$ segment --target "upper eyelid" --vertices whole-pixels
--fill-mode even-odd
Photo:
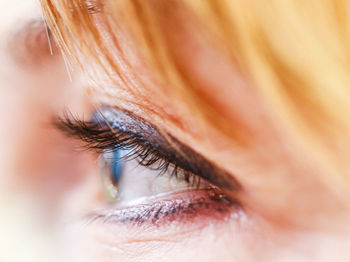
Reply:
[[[106,123],[113,129],[117,129],[118,131],[129,132],[136,134],[141,134],[145,137],[150,138],[148,139],[156,138],[159,134],[158,130],[152,125],[146,121],[136,116],[129,112],[119,109],[109,107],[103,106],[95,112],[91,120],[100,123]]]
[[[178,166],[183,169],[200,177],[223,190],[230,192],[235,192],[242,188],[235,178],[216,166],[189,147],[183,144],[171,135],[167,135],[167,139],[153,125],[142,119],[122,110],[108,107],[102,107],[94,115],[91,121],[84,121],[77,119],[73,120],[67,116],[60,121],[56,121],[55,125],[69,135],[80,139],[91,144],[90,148],[105,149],[113,146],[117,139],[118,135],[132,136],[135,141],[152,148],[152,151],[162,158]],[[100,127],[100,134],[97,132]]]

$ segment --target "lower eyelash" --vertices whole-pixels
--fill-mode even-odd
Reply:
[[[186,192],[184,197],[171,199],[161,200],[149,204],[145,204],[105,211],[91,215],[91,222],[101,220],[105,223],[133,225],[139,226],[144,224],[156,226],[164,225],[176,221],[186,222],[187,221],[192,221],[198,217],[207,218],[224,219],[230,217],[233,213],[236,217],[241,214],[242,208],[238,201],[232,199],[225,195],[221,194],[214,189],[208,189],[204,190],[199,190],[191,192]]]

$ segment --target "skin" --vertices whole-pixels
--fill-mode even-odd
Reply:
[[[95,80],[97,87],[93,88],[93,103],[86,102],[80,90],[69,80],[57,48],[54,56],[46,54],[43,61],[44,66],[36,66],[31,62],[27,65],[33,72],[25,75],[15,64],[11,69],[13,74],[25,76],[22,81],[31,83],[28,97],[18,93],[14,95],[17,99],[28,99],[32,103],[17,102],[23,106],[16,119],[27,120],[29,112],[31,121],[49,120],[52,115],[62,111],[67,105],[75,112],[89,114],[93,104],[103,104],[130,111],[168,133],[225,171],[239,182],[243,189],[232,196],[240,202],[242,207],[232,212],[230,217],[220,214],[213,217],[202,215],[158,226],[148,223],[138,226],[100,221],[88,223],[80,217],[98,206],[106,207],[105,201],[101,197],[97,164],[88,152],[73,153],[76,142],[54,131],[49,131],[38,124],[24,134],[18,131],[15,139],[9,135],[14,130],[22,130],[17,126],[9,126],[6,133],[13,148],[18,148],[8,157],[14,161],[9,173],[15,174],[8,184],[16,184],[21,181],[29,194],[40,200],[35,204],[43,209],[42,215],[56,234],[54,238],[60,256],[64,256],[65,261],[202,261],[348,261],[350,245],[348,227],[349,206],[346,195],[337,196],[321,178],[324,172],[283,125],[275,120],[273,106],[267,104],[256,90],[252,82],[227,59],[214,45],[195,42],[196,38],[184,33],[179,38],[186,39],[177,50],[182,62],[182,66],[192,72],[192,80],[202,91],[210,96],[218,111],[224,113],[232,130],[239,130],[250,138],[249,146],[245,146],[228,137],[214,126],[200,121],[187,105],[178,99],[163,86],[153,83],[151,73],[145,75],[141,81],[137,82],[135,87],[141,95],[135,96],[133,90],[118,84],[118,76],[107,77],[102,69],[95,64],[86,64],[84,69],[88,71],[92,68],[99,70],[100,78]],[[34,95],[49,85],[53,88],[42,94],[42,100]],[[48,101],[59,100],[58,105],[44,111]],[[45,159],[36,150],[39,146],[52,161]],[[7,84],[22,85],[12,76]],[[142,73],[135,67],[126,73],[135,74]],[[43,55],[42,49],[35,49],[36,55]],[[16,61],[13,53],[8,61]],[[62,159],[56,156],[57,152],[62,152]],[[59,72],[53,77],[51,71]],[[21,163],[36,163],[34,166]],[[191,192],[184,197],[191,198]],[[27,58],[30,52],[23,55]]]
[[[296,145],[288,144],[293,140],[285,135],[283,128],[273,123],[271,114],[251,86],[247,79],[241,79],[236,70],[228,65],[226,59],[217,54],[215,50],[199,50],[183,47],[184,57],[191,53],[191,61],[185,61],[194,72],[193,76],[205,93],[209,92],[229,117],[234,120],[230,124],[232,129],[239,128],[255,135],[249,148],[244,148],[216,130],[213,126],[208,125],[203,128],[194,115],[189,112],[181,101],[171,104],[162,91],[155,86],[142,90],[144,98],[158,102],[153,108],[153,114],[148,114],[148,108],[141,106],[142,102],[112,81],[99,82],[98,84],[121,91],[122,96],[106,94],[104,98],[110,105],[132,111],[163,129],[205,157],[224,169],[241,183],[244,190],[236,196],[242,203],[245,209],[243,217],[229,221],[207,220],[181,224],[181,230],[177,228],[158,229],[151,227],[130,229],[122,225],[90,224],[91,235],[85,239],[98,239],[86,245],[92,245],[97,251],[83,259],[114,261],[305,261],[345,261],[347,257],[347,219],[349,212],[348,207],[343,198],[339,200],[319,178],[320,169],[310,161],[310,156],[304,155]],[[166,107],[178,121],[156,115]],[[122,103],[125,93],[131,98],[128,104]],[[208,81],[212,83],[211,90],[206,89]],[[207,65],[205,69],[201,68],[203,64]],[[217,71],[217,67],[224,68]]]
[[[325,173],[312,156],[304,151],[300,143],[282,123],[276,121],[273,105],[269,105],[256,90],[251,80],[211,43],[199,41],[195,34],[190,34],[185,30],[172,39],[181,68],[191,72],[191,80],[201,92],[209,96],[212,105],[229,120],[229,129],[248,134],[249,144],[245,146],[233,139],[228,137],[214,126],[203,122],[192,112],[190,107],[171,93],[166,82],[163,86],[152,82],[153,76],[151,72],[146,73],[138,68],[143,64],[133,57],[131,71],[124,71],[125,75],[142,75],[141,80],[135,82],[133,87],[121,86],[119,76],[113,73],[107,76],[97,63],[84,64],[85,71],[100,70],[95,90],[96,101],[117,108],[130,111],[168,133],[226,171],[242,185],[243,190],[233,196],[242,203],[243,211],[234,219],[212,219],[205,217],[192,221],[180,221],[180,228],[169,225],[158,228],[151,224],[143,227],[132,227],[110,223],[91,223],[88,230],[84,228],[83,234],[90,230],[86,245],[94,247],[94,251],[82,260],[131,261],[315,261],[346,260],[348,243],[347,238],[349,207],[345,197],[341,198],[332,192],[327,184],[321,178]],[[111,51],[115,48],[109,40],[108,32],[103,33],[107,36],[103,40]],[[97,16],[96,20],[99,30],[104,31],[103,19]],[[189,19],[188,28],[192,27]],[[119,35],[115,30],[112,34]]]

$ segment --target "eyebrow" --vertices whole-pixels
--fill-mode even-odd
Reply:
[[[233,176],[222,170],[189,147],[181,142],[173,136],[167,133],[159,131],[159,129],[143,119],[123,110],[104,106],[99,109],[88,122],[77,119],[73,120],[66,116],[55,123],[56,126],[70,136],[77,138],[87,143],[89,147],[100,149],[104,149],[111,147],[119,142],[112,140],[124,139],[124,133],[131,137],[136,143],[151,149],[152,153],[158,157],[167,161],[205,180],[214,186],[224,190],[233,192],[242,188]]]
[[[21,65],[26,65],[31,66],[35,65],[40,66],[44,64],[48,61],[53,59],[56,55],[60,54],[53,40],[51,33],[44,20],[40,19],[32,19],[27,21],[15,32],[10,35],[7,44],[7,48],[12,57],[16,61]]]
[[[78,8],[82,9],[83,11],[87,11],[87,13],[92,14],[96,14],[101,12],[103,7],[103,5],[102,1],[92,0],[82,0],[78,2]],[[75,12],[74,8],[70,8],[73,13]]]
[[[102,4],[103,3],[95,1],[87,0],[86,3],[87,7],[87,11],[91,14],[101,13],[99,12],[101,12]]]

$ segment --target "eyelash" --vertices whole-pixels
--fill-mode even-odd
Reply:
[[[122,206],[111,210],[99,211],[87,215],[88,222],[93,222],[99,220],[106,222],[134,225],[140,225],[146,223],[157,226],[164,225],[172,221],[192,222],[196,219],[209,218],[222,220],[233,216],[239,218],[243,209],[240,203],[234,198],[227,196],[220,186],[210,183],[204,182],[205,188],[201,188],[202,182],[207,180],[200,177],[196,172],[186,170],[187,163],[182,163],[181,166],[177,165],[170,154],[168,156],[155,144],[153,144],[145,138],[137,133],[112,129],[108,122],[101,122],[104,120],[86,122],[73,117],[65,116],[54,121],[55,126],[68,136],[83,141],[85,150],[91,150],[99,154],[120,149],[130,151],[123,157],[126,161],[135,159],[144,167],[159,171],[159,176],[164,175],[174,176],[179,180],[183,180],[187,182],[189,188],[193,189],[197,188],[197,191],[190,190],[182,196],[177,196],[176,199],[171,199],[152,202],[148,205],[141,205],[126,207]],[[240,190],[238,184],[229,184],[231,189]],[[204,170],[210,171],[212,167],[207,166]],[[172,173],[167,173],[170,167],[172,168]],[[193,170],[198,170],[198,166],[195,165]],[[188,166],[189,170],[194,166]]]
[[[111,210],[103,212],[91,214],[88,217],[90,223],[102,219],[104,223],[122,224],[141,225],[147,223],[158,226],[168,222],[179,221],[191,221],[198,217],[208,217],[216,219],[224,219],[228,217],[227,214],[235,214],[230,218],[235,218],[237,219],[243,215],[242,208],[238,202],[230,198],[215,191],[215,189],[203,190],[197,195],[190,199],[174,200],[166,200],[146,205],[136,206]]]
[[[181,178],[188,183],[190,187],[199,187],[202,179],[196,175],[178,166],[169,159],[162,157],[157,150],[153,148],[149,142],[139,135],[129,132],[123,132],[110,128],[109,124],[98,122],[87,122],[77,119],[68,117],[64,117],[55,121],[55,126],[70,137],[77,137],[84,143],[83,147],[88,150],[91,150],[99,154],[106,152],[123,149],[129,152],[123,156],[123,160],[127,161],[132,160],[137,160],[140,165],[153,170],[159,171],[159,177],[167,173],[171,166],[172,170],[170,176],[180,179],[179,174],[183,174]]]

